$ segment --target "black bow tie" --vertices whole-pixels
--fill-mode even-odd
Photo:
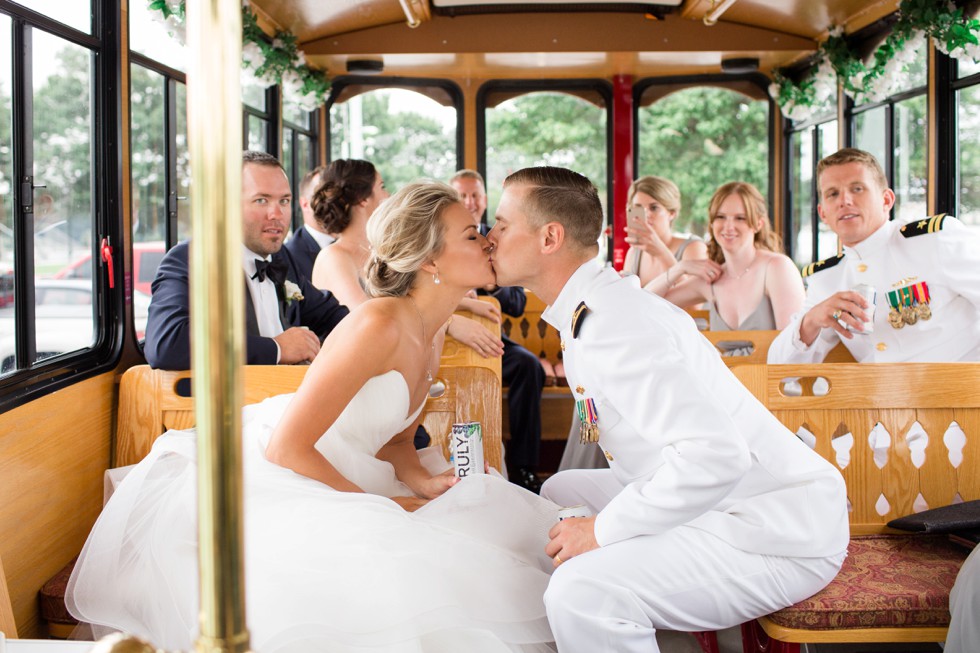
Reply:
[[[274,258],[270,261],[266,261],[262,259],[255,259],[256,273],[251,277],[261,282],[268,278],[278,285],[284,284],[288,271],[288,264],[283,260]]]

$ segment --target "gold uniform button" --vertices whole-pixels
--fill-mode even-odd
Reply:
[[[575,390],[577,394],[582,395],[586,394],[585,393],[585,389],[581,386],[577,386]]]
[[[604,454],[608,461],[613,461],[614,459],[611,453],[607,451],[604,451]]]
[[[887,350],[887,346],[884,342],[881,342],[877,343],[876,348],[879,351],[883,351]]]
[[[862,263],[857,266],[857,270],[860,272],[864,272],[866,271],[868,266],[867,265]]]
[[[564,340],[560,340],[560,347],[561,351],[565,351],[565,344]]]

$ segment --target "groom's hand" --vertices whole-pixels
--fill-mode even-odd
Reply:
[[[545,549],[545,553],[553,559],[553,563],[556,568],[561,564],[578,555],[599,548],[594,531],[595,516],[581,518],[568,518],[561,521],[552,528],[549,533],[551,540]]]

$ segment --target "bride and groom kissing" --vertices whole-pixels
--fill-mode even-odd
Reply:
[[[342,320],[323,343],[297,393],[268,400],[244,410],[246,606],[255,651],[552,651],[657,651],[656,629],[703,630],[732,626],[811,596],[833,578],[843,559],[848,538],[844,484],[837,471],[793,437],[733,378],[687,315],[596,262],[603,213],[596,189],[585,177],[561,168],[527,168],[507,177],[492,232],[482,237],[453,188],[436,182],[411,183],[383,203],[368,221],[368,236],[374,252],[366,272],[371,299]],[[583,416],[583,433],[596,433],[611,468],[567,471],[550,478],[539,497],[490,474],[458,480],[441,457],[416,452],[412,441],[449,318],[466,291],[492,284],[527,286],[549,305],[544,317],[561,332],[567,374]],[[188,648],[195,634],[198,611],[193,430],[167,432],[118,488],[91,533],[68,587],[68,606],[79,620],[139,635],[167,648]],[[557,521],[558,506],[587,505],[595,516]]]

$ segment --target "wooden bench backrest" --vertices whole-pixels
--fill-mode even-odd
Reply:
[[[542,319],[541,315],[547,306],[540,298],[530,291],[525,291],[527,299],[524,314],[519,318],[503,315],[501,330],[502,334],[510,338],[537,356],[542,357],[553,363],[559,362],[562,358],[559,333]]]
[[[775,338],[779,335],[780,331],[776,330],[760,330],[756,331],[705,331],[701,333],[721,351],[723,351],[723,343],[736,342],[747,342],[752,344],[753,350],[749,355],[741,356],[724,356],[723,361],[730,367],[749,364],[763,364],[767,363],[768,350]],[[850,352],[842,343],[838,343],[827,356],[824,362],[829,363],[835,363],[856,362]]]
[[[737,365],[754,364],[765,364],[769,347],[779,332],[775,330],[764,330],[760,331],[702,331],[703,335],[722,353],[725,343],[750,343],[752,350],[750,354],[742,356],[723,356],[723,361],[730,367]]]
[[[697,327],[702,332],[707,331],[710,327],[710,313],[708,309],[685,308],[684,310],[694,319]]]
[[[736,377],[793,433],[804,427],[816,437],[815,451],[840,469],[831,441],[850,432],[853,436],[849,462],[841,471],[846,483],[851,507],[850,519],[852,534],[891,532],[885,525],[889,520],[915,512],[914,505],[920,494],[930,509],[953,503],[957,494],[963,501],[980,499],[980,363],[918,363],[884,364],[826,363],[811,365],[744,365],[731,368]],[[829,390],[824,396],[786,396],[781,390],[781,379],[796,377],[806,379],[821,377],[829,383]],[[868,436],[879,422],[890,435],[886,461],[879,468]],[[955,421],[966,435],[960,463],[954,464],[943,437]],[[916,467],[907,437],[917,422],[928,436],[921,467]],[[887,501],[887,508],[882,515],[876,505],[884,508]]]
[[[163,371],[141,365],[128,369],[121,379],[117,432],[114,455],[114,466],[122,466],[136,463],[148,453],[155,439],[167,429],[189,428],[195,424],[193,400],[183,388],[191,376],[189,371]],[[423,423],[433,439],[433,444],[446,448],[452,423],[478,420],[482,424],[486,459],[494,468],[501,469],[501,389],[498,358],[495,372],[492,364],[442,365],[437,376],[446,386],[445,393],[440,397],[428,399],[423,412]],[[250,404],[278,394],[293,392],[305,376],[308,366],[244,366],[244,404]]]

